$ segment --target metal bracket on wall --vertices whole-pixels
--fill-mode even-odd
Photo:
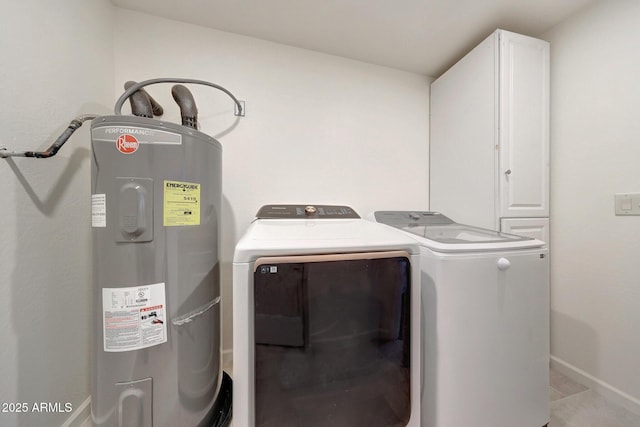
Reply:
[[[241,105],[241,110],[240,112],[237,104],[234,104],[234,115],[240,117],[244,117],[245,115],[246,110],[245,107],[245,101],[240,100],[238,101]]]

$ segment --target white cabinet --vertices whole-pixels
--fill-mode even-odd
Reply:
[[[499,32],[499,96],[498,100],[499,112],[498,130],[499,134],[500,179],[501,217],[547,217],[549,213],[549,44],[543,41],[507,32]]]
[[[531,237],[549,243],[549,218],[502,218],[501,223],[500,230],[507,233]]]
[[[431,87],[430,182],[430,209],[441,212],[458,222],[499,230],[511,218],[547,218],[546,229],[548,233],[549,199],[549,44],[541,40],[498,29],[434,82]]]

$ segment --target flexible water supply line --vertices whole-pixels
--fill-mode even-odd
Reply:
[[[194,84],[205,85],[220,90],[225,93],[230,97],[231,97],[237,106],[238,110],[237,116],[242,116],[242,105],[238,99],[229,91],[223,87],[210,82],[195,79],[173,78],[157,78],[140,82],[129,87],[120,97],[116,102],[114,109],[115,115],[121,115],[121,107],[130,95],[143,87],[151,84],[162,83],[173,83]]]
[[[0,158],[17,157],[48,158],[54,156],[78,128],[80,128],[85,121],[96,119],[97,115],[88,114],[84,115],[81,115],[73,119],[65,130],[46,151],[34,151],[12,152],[6,151],[6,149],[0,149]]]

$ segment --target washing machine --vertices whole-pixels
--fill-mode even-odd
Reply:
[[[548,250],[542,241],[459,224],[437,212],[379,211],[372,214],[375,221],[389,225],[415,238],[421,248],[423,378],[422,391],[422,427],[540,427],[549,423],[549,313]]]
[[[236,247],[233,261],[234,375],[234,425],[245,427],[355,427],[420,426],[420,359],[419,310],[420,304],[419,247],[415,240],[385,226],[362,219],[352,208],[345,206],[268,205],[261,208]]]

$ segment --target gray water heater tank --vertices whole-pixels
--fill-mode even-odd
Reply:
[[[219,260],[221,193],[221,146],[215,139],[195,129],[144,117],[115,115],[99,117],[92,122],[92,210],[94,306],[94,329],[91,408],[94,426],[125,427],[142,427],[211,426],[216,416],[216,402],[222,384]]]

